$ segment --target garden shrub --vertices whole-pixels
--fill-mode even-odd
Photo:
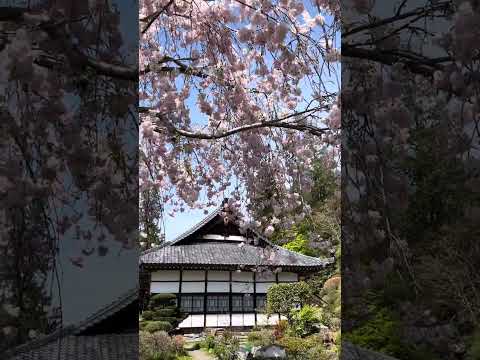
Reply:
[[[203,341],[202,341],[200,346],[205,349],[213,349],[215,345],[215,337],[212,335],[207,335]]]
[[[175,317],[163,317],[156,315],[154,315],[154,320],[159,321],[167,322],[171,324],[173,329],[173,324],[177,324],[177,318]]]
[[[165,308],[173,306],[175,306],[176,295],[174,294],[155,294],[150,298],[149,303],[149,307],[150,309],[157,308]]]
[[[155,314],[154,312],[150,310],[148,310],[144,311],[141,315],[142,319],[148,321],[153,320],[154,314]]]
[[[165,332],[161,331],[152,333],[141,331],[139,335],[139,350],[140,360],[175,360],[177,356],[182,354],[180,352],[178,355],[176,347],[173,341],[169,335]]]
[[[173,328],[171,324],[171,323],[163,321],[151,321],[146,324],[144,330],[150,333],[153,333],[159,331],[163,331],[167,332],[172,330]]]
[[[306,358],[309,360],[336,360],[338,359],[338,355],[336,352],[326,349],[323,344],[320,343],[309,349],[306,354]]]
[[[268,289],[267,296],[267,304],[266,309],[268,314],[278,313],[285,316],[290,320],[291,310],[298,305],[302,306],[304,304],[308,303],[312,296],[312,288],[305,282],[296,282],[298,283],[284,284],[275,284]]]
[[[290,328],[294,334],[301,337],[306,336],[311,334],[316,331],[315,325],[319,323],[319,309],[310,305],[306,305],[299,309],[293,309],[291,312],[291,319],[292,319]]]
[[[288,326],[288,321],[282,319],[281,321],[280,319],[274,327],[274,331],[273,334],[276,339],[280,338],[284,336],[287,330]]]
[[[213,350],[213,354],[217,357],[218,360],[238,360],[238,353],[240,348],[240,344],[238,338],[234,337],[230,332],[225,332],[219,337],[215,338],[215,342]]]
[[[185,339],[182,335],[177,335],[172,338],[174,343],[175,347],[177,353],[181,353],[184,351]]]
[[[308,356],[308,351],[317,345],[318,345],[318,338],[311,337],[307,338],[302,338],[288,335],[278,340],[279,344],[285,348],[287,355],[289,360],[310,360]]]
[[[274,331],[267,329],[263,329],[259,331],[253,331],[249,333],[247,338],[248,342],[255,346],[267,346],[273,344],[275,341]]]
[[[155,294],[149,300],[147,308],[141,315],[140,328],[150,332],[153,332],[161,330],[166,331],[170,331],[176,328],[178,324],[186,318],[186,314],[182,313],[175,303],[176,295],[174,294]],[[152,325],[154,322],[156,325]],[[157,325],[161,323],[163,325]]]
[[[176,313],[176,309],[172,308],[163,308],[161,309],[157,309],[154,311],[154,315],[160,317],[175,317]]]
[[[393,356],[399,356],[404,352],[404,348],[400,338],[400,329],[399,324],[390,310],[386,308],[379,308],[374,314],[371,319],[361,326],[348,333],[342,335],[345,339],[359,346],[384,353]]]

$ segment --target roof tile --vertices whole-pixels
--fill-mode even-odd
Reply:
[[[141,263],[146,264],[183,265],[235,265],[258,266],[288,266],[311,267],[323,267],[330,263],[330,259],[321,259],[304,255],[276,246],[266,248],[245,244],[241,247],[235,243],[215,243],[211,243],[180,245],[176,245],[170,244],[149,252],[144,253],[141,257]]]

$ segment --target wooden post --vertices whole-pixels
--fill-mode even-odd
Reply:
[[[206,324],[207,308],[207,297],[208,279],[208,270],[205,270],[205,277],[204,294],[204,328],[206,328]]]
[[[279,283],[278,272],[276,272],[275,275],[276,284],[277,284]],[[281,320],[281,316],[279,312],[278,314],[278,318],[279,322]]]
[[[230,327],[232,327],[232,300],[233,302],[232,295],[232,271],[229,271],[229,313],[230,323]]]
[[[255,320],[254,322],[256,327],[257,325],[257,310],[256,293],[256,272],[253,272],[253,297],[254,315]]]

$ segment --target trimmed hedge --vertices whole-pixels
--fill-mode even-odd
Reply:
[[[147,307],[141,315],[140,328],[141,329],[151,333],[162,330],[162,331],[169,332],[177,327],[179,323],[185,320],[186,314],[182,313],[176,305],[176,294],[156,294],[151,297]]]
[[[159,331],[163,331],[167,332],[172,330],[173,326],[168,322],[164,321],[150,321],[148,322],[147,322],[144,328],[144,330],[150,333],[153,333]]]
[[[166,308],[162,309],[158,309],[154,311],[154,316],[159,317],[175,317],[176,313],[177,313],[177,309],[173,308]]]
[[[175,303],[176,295],[172,294],[155,294],[150,298],[149,307],[151,308],[155,308],[159,307],[162,308],[175,307]]]
[[[148,320],[153,320],[154,316],[155,316],[155,312],[151,310],[145,310],[141,315],[143,320],[150,321]]]

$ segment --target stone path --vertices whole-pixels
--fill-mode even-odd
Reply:
[[[200,349],[200,350],[189,351],[188,353],[193,359],[194,360],[214,360],[215,358],[211,355],[203,350]]]

